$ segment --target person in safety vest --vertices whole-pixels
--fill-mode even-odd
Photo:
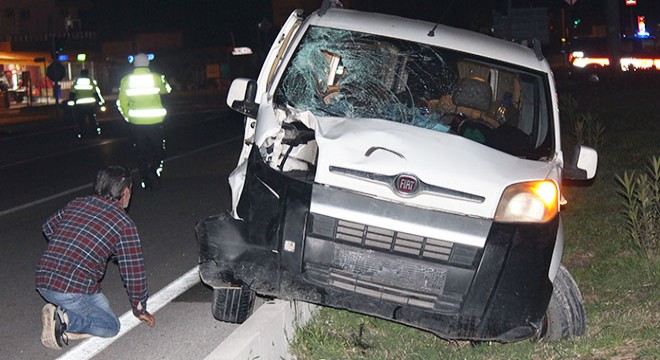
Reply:
[[[160,184],[160,177],[162,173],[166,146],[165,142],[163,124],[167,112],[161,101],[161,94],[171,93],[171,87],[163,75],[149,71],[149,58],[141,52],[134,57],[134,71],[121,79],[117,106],[119,111],[130,126],[133,134],[134,144],[137,154],[138,167],[141,180],[140,185],[143,189],[149,189]]]
[[[69,95],[69,99],[67,103],[72,109],[73,116],[79,126],[78,138],[95,137],[101,135],[101,130],[96,119],[97,107],[104,111],[105,109],[105,101],[98,86],[96,81],[90,78],[88,69],[82,69],[80,75],[80,77],[76,78],[73,83]],[[89,125],[86,124],[89,120]]]

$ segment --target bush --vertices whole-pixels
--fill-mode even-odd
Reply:
[[[562,119],[564,124],[569,124],[572,128],[572,135],[574,136],[576,144],[589,146],[597,149],[605,144],[605,126],[599,119],[597,114],[589,112],[584,113],[579,111],[579,105],[577,99],[569,93],[560,97],[560,110],[562,114]]]
[[[641,172],[634,171],[630,173],[624,172],[623,176],[615,175],[617,181],[621,187],[619,191],[624,200],[624,208],[623,213],[627,221],[627,228],[629,236],[638,251],[651,260],[657,255],[660,242],[660,157],[653,156],[649,160],[647,168]]]
[[[561,113],[561,119],[567,123],[571,123],[575,121],[577,117],[578,112],[578,108],[579,108],[577,99],[570,93],[561,94],[559,98],[560,104],[559,102],[559,106]]]
[[[592,147],[596,149],[600,148],[605,142],[605,127],[602,122],[598,118],[598,116],[592,113],[583,113],[578,115],[574,125],[574,134],[576,138],[576,143],[580,145],[584,145]]]

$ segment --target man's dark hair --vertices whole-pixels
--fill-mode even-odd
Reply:
[[[129,170],[120,166],[108,166],[98,172],[94,188],[96,194],[102,197],[113,200],[118,200],[122,197],[124,189],[127,187],[131,190],[132,186],[132,177]]]

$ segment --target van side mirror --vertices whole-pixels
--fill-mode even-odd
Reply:
[[[232,109],[250,118],[256,118],[257,116],[259,105],[255,102],[257,89],[257,84],[254,80],[243,78],[237,78],[232,83],[229,89],[227,97],[227,105]]]
[[[565,163],[562,174],[562,177],[567,180],[590,180],[595,176],[597,168],[598,158],[597,151],[587,146],[576,145],[574,148],[574,152],[571,161]]]

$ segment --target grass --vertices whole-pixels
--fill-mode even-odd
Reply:
[[[636,251],[627,233],[621,197],[617,194],[618,186],[614,175],[642,169],[652,155],[660,155],[660,88],[657,77],[650,80],[631,79],[594,84],[578,83],[560,83],[559,96],[571,96],[578,105],[572,111],[593,116],[604,125],[604,141],[598,144],[599,166],[597,177],[590,185],[566,185],[564,190],[568,205],[562,208],[566,243],[563,261],[577,282],[583,296],[587,313],[587,330],[583,336],[551,343],[525,341],[509,344],[489,343],[474,345],[468,342],[445,341],[425,331],[388,321],[337,309],[323,308],[318,316],[304,328],[298,329],[290,352],[300,360],[315,359],[660,359],[660,281],[660,258],[648,258]],[[563,148],[567,150],[576,139],[573,129],[573,120],[562,118]]]

